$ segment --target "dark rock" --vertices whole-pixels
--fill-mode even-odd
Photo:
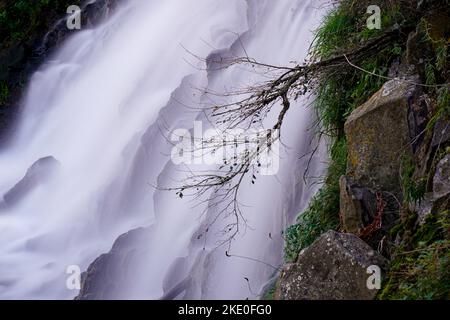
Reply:
[[[446,196],[450,194],[450,154],[448,154],[438,163],[435,174],[433,178],[433,195],[435,199],[440,198]]]
[[[450,17],[448,13],[448,10],[436,9],[436,1],[418,1],[423,4],[418,6],[419,10],[425,13],[423,17],[428,23],[426,33],[422,25],[418,23],[416,30],[410,33],[406,45],[405,64],[410,65],[414,65],[416,71],[424,80],[425,76],[426,59],[423,57],[429,57],[434,55],[433,47],[431,43],[443,39],[448,39],[450,32]],[[430,37],[431,41],[424,41],[426,37]]]
[[[343,231],[350,233],[356,234],[369,244],[373,249],[378,249],[380,244],[384,237],[388,235],[389,230],[394,226],[399,217],[399,202],[393,195],[388,192],[378,191],[357,185],[353,183],[346,177],[342,176],[340,180],[340,208],[341,224]],[[381,223],[377,225],[378,218]]]
[[[406,154],[412,155],[408,116],[409,108],[418,95],[419,88],[411,83],[418,79],[409,78],[408,82],[397,79],[388,82],[364,104],[352,112],[345,124],[345,128],[348,144],[348,155],[347,176],[356,184],[377,190],[385,190],[393,193],[401,199],[401,192],[399,175],[402,156]]]
[[[425,134],[423,133],[427,126],[429,120],[428,116],[431,108],[430,107],[431,101],[427,95],[420,95],[411,105],[408,115],[409,132],[412,143],[413,150],[414,154],[423,142],[425,138]]]
[[[83,272],[81,278],[81,289],[78,296],[74,299],[79,300],[110,300],[130,298],[126,292],[127,288],[135,281],[137,272],[143,272],[139,268],[137,261],[139,257],[146,253],[146,247],[141,245],[150,242],[151,228],[139,228],[130,231],[122,235],[117,239],[108,253],[100,255],[88,268],[87,271]]]
[[[412,208],[410,208],[412,212],[416,212],[417,214],[417,222],[420,226],[421,225],[425,222],[427,216],[432,212],[433,202],[434,202],[433,195],[432,193],[426,193],[423,198],[419,203],[415,204],[414,203]]]
[[[427,216],[431,213],[439,213],[450,209],[450,154],[447,154],[444,158],[439,161],[433,179],[433,191],[425,194],[425,198],[421,200],[419,204],[413,206],[411,210],[416,212],[418,216],[417,224],[422,225],[425,221]]]
[[[433,137],[431,145],[434,148],[441,146],[446,145],[450,142],[450,121],[443,119],[439,119],[436,123],[434,130]]]
[[[370,266],[375,265],[383,271],[386,265],[386,260],[355,235],[339,233],[333,231],[329,231],[316,240],[312,245],[301,252],[296,263],[286,265],[282,270],[275,294],[275,299],[286,300],[321,300],[325,299],[340,300],[369,300],[375,297],[377,290],[368,288],[367,283],[369,276],[366,269]]]
[[[93,27],[102,22],[112,13],[117,6],[119,0],[97,0],[96,2],[88,4],[84,9],[82,17],[82,24],[89,27]]]
[[[55,158],[51,157],[46,157],[40,159],[33,164],[27,171],[24,177],[12,188],[3,196],[4,204],[5,208],[14,206],[22,199],[31,191],[40,184],[45,183],[57,169],[59,166],[59,162]]]
[[[448,194],[444,196],[435,200],[433,203],[432,212],[434,214],[439,214],[443,212],[448,212],[450,209],[450,194]]]

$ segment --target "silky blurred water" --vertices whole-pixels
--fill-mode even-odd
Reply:
[[[198,234],[215,213],[203,204],[197,206],[189,199],[180,199],[176,194],[153,188],[171,184],[184,174],[169,160],[171,147],[161,129],[161,122],[169,130],[180,128],[192,129],[194,120],[205,120],[201,112],[185,106],[205,105],[208,98],[200,94],[197,88],[207,88],[222,92],[268,79],[247,65],[207,72],[205,62],[192,56],[207,57],[212,53],[241,56],[246,54],[262,62],[287,66],[292,61],[303,62],[313,37],[312,31],[320,21],[325,1],[313,0],[147,0],[126,1],[103,25],[76,33],[33,76],[23,99],[23,113],[10,144],[0,152],[0,299],[71,299],[79,293],[66,287],[68,265],[79,265],[83,271],[97,256],[108,251],[119,235],[139,226],[152,226],[151,241],[142,245],[149,250],[138,261],[144,267],[120,294],[122,298],[159,299],[167,292],[164,283],[177,283],[172,270],[178,279],[191,279],[177,298],[243,299],[257,297],[261,290],[282,262],[283,231],[305,206],[316,188],[305,187],[302,176],[307,162],[299,156],[310,150],[312,115],[306,98],[294,102],[282,129],[284,147],[280,153],[280,170],[276,176],[261,177],[256,184],[246,183],[241,191],[248,227],[228,246],[217,248],[221,228],[229,222],[221,219],[205,237],[198,240]],[[318,157],[311,165],[311,175],[318,174],[325,168]],[[38,160],[46,157],[53,160],[44,163],[41,170],[30,169]],[[29,171],[27,188],[14,187]],[[12,192],[15,198],[13,203],[6,195]],[[183,267],[176,267],[182,257]],[[277,115],[271,113],[267,123]],[[226,257],[225,250],[235,256]]]

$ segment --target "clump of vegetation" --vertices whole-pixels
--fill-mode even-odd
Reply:
[[[42,30],[46,31],[48,28],[48,21],[44,18],[51,16],[53,12],[59,17],[63,16],[66,11],[66,7],[70,5],[79,5],[81,0],[37,0],[33,1],[23,0],[5,0],[0,2],[0,42],[3,47],[8,47],[11,42],[28,41],[37,30]],[[56,19],[50,19],[53,21]]]
[[[430,214],[426,219],[424,224],[415,230],[411,228],[411,221],[415,222],[415,219],[408,219],[393,232],[403,239],[403,242],[395,249],[388,274],[383,289],[378,295],[378,299],[399,299],[403,300],[410,299],[450,299],[450,211],[445,211],[437,214]]]

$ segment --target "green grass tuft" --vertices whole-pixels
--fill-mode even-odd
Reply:
[[[430,214],[423,225],[414,232],[409,231],[409,236],[402,235],[406,240],[398,247],[394,253],[393,257],[387,277],[382,289],[378,295],[377,299],[411,300],[450,299],[450,239],[449,235],[450,225],[450,212],[446,211],[438,214]],[[410,225],[402,229],[404,230],[410,230]]]

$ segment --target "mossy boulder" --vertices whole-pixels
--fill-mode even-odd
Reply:
[[[322,300],[326,299],[339,300],[371,300],[377,295],[377,289],[369,289],[367,283],[370,276],[367,271],[369,266],[377,265],[381,271],[386,267],[386,260],[363,241],[354,235],[330,231],[324,234],[311,245],[300,253],[296,263],[286,265],[281,272],[274,298],[281,300]]]
[[[413,78],[405,80],[396,79],[389,81],[364,104],[352,112],[345,124],[345,131],[348,143],[348,153],[347,176],[356,184],[378,190],[389,191],[401,198],[400,177],[401,158],[406,155],[412,155],[411,140],[409,132],[408,114],[411,104],[418,95],[418,87],[411,83],[419,81]]]

